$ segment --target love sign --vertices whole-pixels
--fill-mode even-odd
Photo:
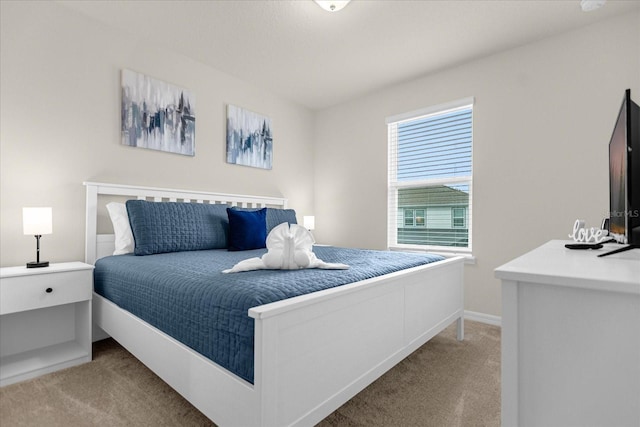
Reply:
[[[608,234],[608,230],[597,229],[593,227],[589,229],[585,228],[585,221],[577,219],[574,224],[572,233],[567,236],[571,238],[576,242],[587,243],[600,243],[607,239]]]

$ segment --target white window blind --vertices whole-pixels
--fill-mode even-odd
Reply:
[[[472,196],[473,97],[396,116],[387,119],[389,148],[388,195],[388,247],[443,249],[462,251],[471,251]]]

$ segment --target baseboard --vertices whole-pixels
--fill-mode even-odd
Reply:
[[[497,326],[501,326],[501,317],[493,315],[482,313],[465,310],[464,313],[464,318],[468,320],[475,321],[491,325]]]

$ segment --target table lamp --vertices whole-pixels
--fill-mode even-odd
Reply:
[[[310,231],[314,229],[315,227],[315,216],[303,216],[303,226]]]
[[[34,235],[36,239],[37,243],[36,261],[28,262],[26,265],[27,268],[37,268],[50,266],[48,261],[40,261],[40,239],[43,234],[52,234],[52,207],[38,207],[36,208],[23,208],[23,231],[25,235]]]

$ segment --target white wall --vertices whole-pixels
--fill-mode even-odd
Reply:
[[[35,238],[22,235],[22,206],[53,206],[53,235],[42,237],[42,258],[51,261],[84,260],[84,189],[82,182],[88,180],[286,197],[300,216],[313,213],[313,161],[312,157],[313,117],[311,111],[188,58],[155,48],[141,40],[116,31],[53,2],[2,2],[1,7],[1,52],[0,183],[1,233],[0,262],[1,266],[20,265],[35,258]],[[196,157],[190,157],[123,146],[120,142],[120,72],[124,67],[191,90],[196,99]],[[226,106],[229,102],[272,118],[274,134],[274,163],[271,171],[225,164]]]
[[[640,13],[636,12],[486,58],[387,89],[321,112],[316,116],[315,175],[316,237],[318,241],[341,245],[370,248],[386,248],[387,146],[386,117],[471,96],[475,97],[474,122],[473,252],[478,263],[465,268],[466,309],[500,316],[500,286],[492,271],[505,262],[549,240],[566,238],[576,218],[586,219],[588,226],[598,226],[602,218],[608,215],[608,142],[626,88],[632,88],[632,97],[640,104]]]
[[[1,2],[0,119],[0,266],[19,265],[34,258],[34,237],[22,235],[21,210],[22,206],[52,206],[54,210],[54,235],[43,237],[43,258],[54,262],[84,259],[84,180],[90,180],[288,197],[300,215],[316,214],[316,240],[348,247],[386,248],[386,206],[387,160],[385,117],[474,95],[474,222],[473,243],[477,264],[466,268],[466,305],[469,310],[500,315],[500,288],[492,269],[551,238],[564,238],[576,218],[585,219],[589,225],[597,225],[608,209],[607,145],[624,89],[631,88],[634,99],[640,103],[640,12],[614,19],[382,90],[363,98],[315,113],[191,59],[152,46],[88,19],[53,2]],[[196,97],[196,157],[188,157],[122,146],[120,142],[120,70],[125,67],[192,90]],[[273,171],[267,171],[225,164],[225,106],[228,102],[272,117],[275,136]]]

